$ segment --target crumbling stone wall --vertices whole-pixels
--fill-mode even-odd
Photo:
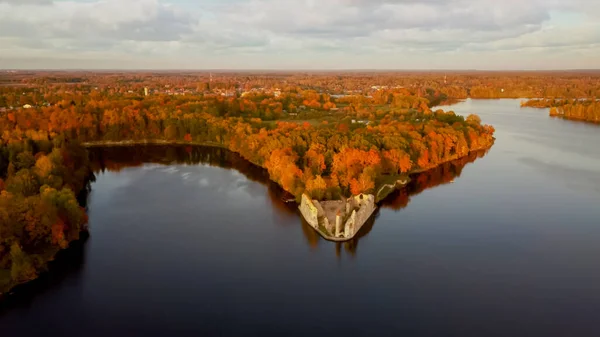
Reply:
[[[353,237],[361,228],[366,222],[376,209],[375,203],[375,199],[374,195],[361,195],[363,194],[353,197],[351,201],[353,205],[354,209],[352,213],[346,222],[344,226],[344,237],[348,239]]]
[[[313,227],[318,230],[319,223],[318,222],[318,210],[313,203],[313,201],[305,194],[303,193],[301,203],[299,208],[303,216],[307,222],[309,224]]]
[[[344,201],[330,201],[324,202],[325,206],[316,200],[312,200],[307,195],[303,195],[299,208],[303,216],[312,227],[321,232],[325,237],[332,240],[349,239],[354,237],[371,216],[376,208],[374,195],[361,195],[355,196]],[[320,226],[327,232],[322,233]],[[336,210],[337,214],[333,214],[331,210]],[[324,207],[329,210],[324,211]]]

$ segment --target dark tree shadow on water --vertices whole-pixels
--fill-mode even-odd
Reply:
[[[452,183],[455,179],[459,178],[464,167],[487,154],[487,150],[472,152],[467,156],[457,160],[444,163],[433,169],[423,172],[411,175],[411,181],[405,186],[393,192],[385,199],[378,204],[379,208],[375,212],[363,226],[354,238],[345,242],[336,242],[331,244],[335,245],[335,250],[336,256],[340,258],[345,254],[351,258],[356,257],[359,241],[366,236],[375,228],[376,221],[382,208],[391,209],[396,211],[400,211],[408,206],[412,197],[421,193],[425,190]],[[318,247],[321,241],[326,241],[302,218],[302,228],[308,244],[314,250]]]
[[[411,197],[431,188],[449,183],[460,176],[464,167],[485,155],[487,151],[474,152],[464,158],[443,164],[434,169],[411,176],[411,182],[405,187],[394,192],[379,204],[379,208],[364,225],[354,238],[346,242],[328,242],[303,220],[295,203],[285,203],[291,196],[270,180],[267,171],[249,162],[240,156],[225,149],[193,146],[180,146],[151,145],[145,146],[94,148],[89,150],[92,173],[83,191],[77,197],[82,206],[87,208],[88,200],[96,174],[107,171],[116,172],[129,168],[138,167],[151,163],[166,165],[180,164],[195,165],[201,164],[228,169],[234,169],[245,175],[249,180],[266,185],[268,189],[268,197],[273,207],[286,216],[301,218],[302,232],[309,247],[314,250],[323,245],[333,248],[338,259],[345,255],[351,258],[356,257],[359,241],[372,231],[381,208],[388,208],[399,211],[408,206]],[[86,245],[89,235],[83,232],[80,240],[72,243],[69,248],[58,253],[54,261],[50,262],[47,271],[34,281],[15,287],[10,293],[0,300],[0,315],[11,309],[29,307],[38,295],[64,284],[64,280],[80,272],[85,265]],[[297,222],[290,221],[294,226]]]
[[[393,192],[385,199],[380,203],[380,207],[392,209],[398,211],[407,207],[410,202],[410,198],[421,193],[426,190],[447,184],[453,183],[456,179],[460,177],[465,166],[476,161],[477,159],[482,158],[487,154],[488,150],[477,151],[472,152],[467,156],[457,160],[444,163],[433,169],[420,173],[411,175],[409,184],[402,188]]]
[[[32,305],[36,297],[44,293],[62,285],[66,279],[81,272],[84,267],[86,258],[86,243],[90,237],[86,231],[80,234],[80,239],[71,243],[67,249],[61,251],[56,255],[55,260],[48,263],[48,270],[44,272],[36,279],[30,282],[15,287],[4,298],[0,299],[0,317],[8,311],[20,308],[26,309]]]
[[[302,217],[298,211],[296,203],[286,203],[285,200],[294,199],[291,195],[282,189],[270,179],[267,170],[253,164],[235,153],[225,149],[212,147],[192,146],[149,145],[145,146],[90,148],[90,156],[94,172],[98,173],[106,171],[118,171],[131,167],[140,167],[145,164],[152,163],[166,165],[179,164],[196,165],[200,164],[218,167],[226,169],[234,169],[245,175],[250,180],[268,186],[268,195],[272,205],[284,214],[291,216],[297,216],[301,219],[302,232],[311,250],[316,250],[321,242],[326,240],[319,235]],[[378,209],[353,239],[342,243],[330,243],[335,246],[336,255],[341,256],[343,251],[352,257],[356,255],[358,244],[361,238],[366,237],[374,227],[381,208],[388,208],[398,211],[408,206],[411,196],[419,194],[425,190],[453,182],[461,175],[465,166],[486,155],[487,150],[472,152],[467,156],[457,160],[444,163],[433,169],[412,175],[410,183],[406,186],[394,192],[380,202]]]

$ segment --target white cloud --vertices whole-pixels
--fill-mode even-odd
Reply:
[[[241,68],[289,67],[324,68],[332,66],[344,68],[370,68],[373,64],[385,68],[438,67],[457,68],[462,56],[504,51],[511,57],[503,56],[504,66],[518,68],[531,62],[526,57],[537,57],[539,66],[544,68],[544,52],[553,53],[548,66],[573,67],[600,67],[591,56],[600,56],[600,1],[590,0],[445,0],[240,0],[216,3],[204,1],[195,4],[154,0],[94,0],[88,1],[0,0],[0,68],[4,64],[15,67],[38,63],[43,67],[64,64],[134,66],[146,67]],[[492,54],[487,68],[493,68],[496,63]],[[575,61],[583,49],[587,58]],[[569,48],[573,51],[570,59]]]

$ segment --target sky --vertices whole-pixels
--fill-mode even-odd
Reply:
[[[0,0],[0,69],[300,69],[307,70],[372,69],[462,69],[497,70],[600,69],[600,0],[221,0]]]

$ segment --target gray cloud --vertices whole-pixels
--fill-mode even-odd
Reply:
[[[0,0],[0,4],[5,3],[13,5],[49,5],[53,3],[53,0]]]
[[[537,3],[522,3],[516,9],[509,2],[493,3],[489,0],[483,0],[476,2],[467,2],[463,0],[435,1],[423,2],[405,1],[401,2],[383,1],[372,3],[361,1],[339,0],[323,0],[318,2],[310,0],[301,1],[291,0],[264,0],[232,5],[226,11],[225,18],[233,22],[284,32],[304,32],[312,30],[319,31],[327,29],[347,30],[351,26],[357,31],[370,31],[376,29],[415,28],[452,28],[497,29],[508,25],[539,24],[549,18],[548,11]]]
[[[88,3],[57,2],[50,8],[46,8],[43,13],[33,13],[29,10],[20,10],[19,6],[10,11],[0,13],[0,37],[13,37],[33,41],[37,40],[54,41],[60,46],[64,41],[73,48],[84,47],[92,47],[96,42],[101,46],[105,46],[112,41],[114,45],[124,41],[176,41],[181,39],[184,34],[191,33],[192,17],[182,11],[170,6],[163,5],[154,0],[136,0],[125,2],[111,0]]]
[[[529,49],[588,48],[588,53],[597,53],[600,42],[600,0],[477,0],[240,0],[216,3],[171,4],[164,0],[93,0],[84,2],[37,0],[0,0],[0,51],[6,56],[30,55],[33,50],[41,56],[58,57],[67,51],[74,57],[156,58],[169,57],[175,60],[195,55],[223,60],[226,53],[241,54],[240,58],[253,54],[269,57],[298,57],[302,54],[332,55],[340,53],[361,59],[364,54],[387,59],[396,53],[430,55],[437,53],[448,53],[525,50]]]

